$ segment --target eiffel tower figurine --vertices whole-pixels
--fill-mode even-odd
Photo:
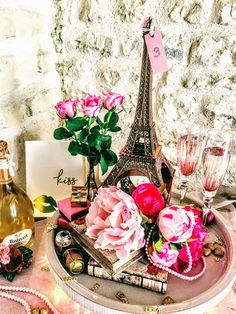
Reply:
[[[166,192],[165,199],[168,204],[174,174],[174,170],[161,151],[161,146],[158,142],[153,120],[152,103],[151,92],[152,94],[152,75],[150,67],[150,62],[145,41],[144,39],[141,74],[138,99],[135,116],[128,139],[125,146],[120,152],[120,158],[106,179],[103,185],[116,185],[120,180],[125,191],[129,191],[130,176],[145,176],[153,183],[158,186],[165,185],[166,187]],[[148,19],[144,28],[143,36],[149,32],[151,26],[152,20]]]

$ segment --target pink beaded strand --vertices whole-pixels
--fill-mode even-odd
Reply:
[[[150,230],[148,235],[145,247],[146,254],[148,259],[150,263],[159,268],[166,271],[171,274],[179,278],[184,280],[191,281],[195,280],[202,276],[205,272],[206,268],[206,262],[204,257],[202,257],[203,267],[202,271],[196,275],[194,276],[187,276],[179,273],[173,270],[166,266],[156,263],[153,262],[148,252],[148,247],[151,235],[152,232],[155,226],[154,224]],[[188,263],[188,267],[185,271],[185,273],[189,272],[192,268],[192,258],[190,250],[187,244],[186,250],[187,248],[187,253],[189,261]]]
[[[0,291],[0,297],[4,293],[7,295],[10,295],[7,293],[3,292],[4,291],[23,292],[32,294],[38,297],[39,298],[46,304],[53,314],[60,314],[60,312],[56,310],[52,303],[49,300],[45,295],[34,289],[26,288],[28,287],[12,286],[8,286],[0,285],[0,290],[4,290],[2,291]],[[16,302],[23,304],[22,302],[18,301],[18,299],[22,299],[16,296],[12,296]],[[22,300],[26,303],[27,303],[23,298]],[[5,297],[4,295],[3,297]],[[28,312],[26,313],[28,314]],[[30,311],[29,313],[31,313]]]
[[[14,301],[19,303],[23,305],[27,314],[31,314],[31,309],[29,304],[22,298],[14,295],[10,295],[10,294],[6,292],[0,291],[0,297],[6,298],[6,299]]]

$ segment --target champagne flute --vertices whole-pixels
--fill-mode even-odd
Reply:
[[[177,163],[181,177],[181,183],[179,187],[180,191],[180,204],[183,203],[184,198],[187,191],[188,182],[191,176],[196,170],[198,165],[201,158],[203,148],[204,138],[200,126],[192,125],[191,127],[181,130],[178,135],[177,146]]]
[[[211,205],[213,198],[216,194],[224,178],[228,168],[231,156],[231,150],[232,134],[221,130],[212,129],[208,132],[206,140],[206,145],[204,149],[203,154],[201,170],[201,183],[203,191],[203,199],[204,203],[202,208],[203,214],[203,223],[206,224],[208,214],[210,213]]]

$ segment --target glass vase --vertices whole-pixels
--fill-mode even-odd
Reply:
[[[86,169],[86,183],[88,199],[89,201],[93,201],[97,193],[98,188],[97,181],[98,173],[98,169],[96,165],[95,167],[95,159],[91,157],[88,156],[87,158]]]

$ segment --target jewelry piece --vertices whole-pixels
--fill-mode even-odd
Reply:
[[[123,303],[124,303],[128,304],[129,302],[127,297],[122,291],[118,291],[116,294],[116,297]]]
[[[41,293],[38,291],[37,290],[25,287],[15,286],[8,286],[0,285],[0,297],[15,301],[23,305],[25,309],[27,314],[31,314],[31,309],[29,303],[24,300],[23,298],[4,292],[5,291],[20,292],[29,293],[34,295],[41,299],[47,306],[51,311],[54,314],[60,314],[60,312],[56,310],[56,309],[46,296]]]
[[[95,283],[90,289],[91,291],[95,292],[99,289],[100,285],[99,283]]]
[[[166,271],[171,274],[181,279],[191,281],[195,280],[202,276],[205,272],[206,268],[206,262],[204,257],[202,257],[203,268],[201,272],[194,276],[187,276],[179,273],[173,270],[166,266],[156,263],[154,263],[150,257],[148,250],[148,247],[152,232],[155,226],[156,225],[153,225],[149,232],[146,243],[145,247],[145,251],[149,261],[151,264],[161,269]],[[192,268],[192,258],[190,250],[188,246],[187,247],[186,246],[188,258],[189,260],[187,269],[185,269],[184,273],[185,273],[189,272]]]
[[[50,232],[58,227],[58,225],[57,224],[49,223],[46,225],[46,232]]]

